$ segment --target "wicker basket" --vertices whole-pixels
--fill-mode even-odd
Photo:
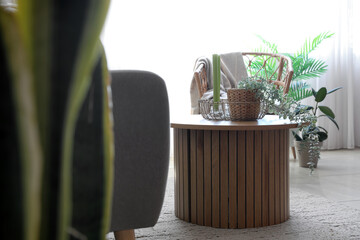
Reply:
[[[257,116],[254,112],[253,118],[248,119],[241,116],[240,117],[236,117],[236,115],[231,117],[230,114],[230,106],[231,106],[235,109],[240,108],[238,109],[244,108],[248,108],[252,105],[258,105],[258,101],[253,104],[249,102],[230,102],[229,103],[227,99],[221,99],[220,102],[214,103],[212,99],[210,100],[201,99],[199,102],[200,112],[203,117],[204,118],[210,120],[249,120],[260,119],[264,117],[266,112],[264,106],[261,101],[260,104],[260,111]]]
[[[253,120],[257,119],[262,117],[261,116],[260,111],[261,111],[260,100],[255,97],[256,93],[252,91],[241,89],[228,89],[227,93],[228,97],[228,101],[230,114],[230,119],[233,120]]]

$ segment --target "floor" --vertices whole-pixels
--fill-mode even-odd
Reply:
[[[360,147],[353,150],[343,150],[321,151],[321,156],[317,168],[313,174],[309,176],[309,170],[305,168],[298,167],[298,163],[291,154],[290,158],[290,186],[298,187],[312,194],[322,196],[330,200],[338,202],[354,208],[360,209]]]
[[[321,154],[317,169],[310,176],[310,172],[308,168],[303,168],[298,166],[298,162],[290,154],[290,185],[301,189],[311,194],[322,196],[330,200],[343,203],[343,204],[360,210],[360,147],[353,150],[343,150],[321,151]],[[170,162],[169,176],[173,176],[174,171],[173,166],[173,161]]]
[[[292,239],[296,240],[311,239],[360,239],[359,211],[353,209],[360,209],[360,148],[351,150],[322,151],[318,167],[311,176],[308,168],[302,168],[298,166],[298,162],[290,155],[290,187],[293,187],[291,203],[293,207],[291,219],[284,223],[269,227],[248,229],[244,230],[236,229],[225,229],[209,228],[183,222],[176,218],[173,213],[173,198],[169,203],[165,202],[163,209],[163,213],[160,218],[158,223],[155,227],[142,229],[136,231],[137,239],[210,239]],[[173,161],[170,161],[169,177],[174,177]],[[114,240],[112,233],[108,233],[107,240]],[[168,190],[173,194],[173,189]],[[299,188],[302,192],[297,193]]]

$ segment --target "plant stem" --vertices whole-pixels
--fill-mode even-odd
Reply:
[[[318,103],[317,101],[313,114],[314,112],[314,116],[316,116],[316,114],[318,107]]]

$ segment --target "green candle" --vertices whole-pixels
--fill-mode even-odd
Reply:
[[[220,81],[221,77],[220,70],[220,55],[216,54],[213,54],[213,96],[214,106],[214,110],[218,111],[218,104],[215,103],[221,102],[220,101]]]

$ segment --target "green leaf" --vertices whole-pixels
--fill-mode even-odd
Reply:
[[[325,132],[317,132],[318,138],[319,136],[319,141],[322,142],[328,138],[328,134]]]
[[[52,21],[51,10],[54,6],[54,1],[30,0],[18,0],[18,6],[19,10],[17,15],[22,36],[25,43],[27,53],[34,80],[33,84],[34,84],[36,93],[35,97],[37,109],[37,116],[40,128],[39,130],[45,158],[47,158],[51,147],[49,146],[50,142],[48,138],[51,131],[48,130],[52,127],[49,124],[51,113],[51,103],[50,98],[51,78],[52,58],[54,57],[51,53],[51,45],[53,41],[51,39],[51,33]]]
[[[318,102],[322,102],[325,98],[327,94],[327,89],[325,87],[321,87],[323,88],[320,88],[318,92],[316,93],[315,97],[315,101]]]
[[[312,89],[312,93],[315,98],[317,93],[316,90],[312,88],[311,91]]]
[[[58,69],[67,69],[56,76],[57,83],[61,84],[65,81],[67,84],[61,97],[66,97],[64,102],[67,103],[62,110],[63,117],[62,121],[64,127],[61,134],[61,145],[60,186],[59,203],[57,209],[59,215],[58,232],[61,234],[58,236],[59,240],[66,239],[67,231],[70,225],[71,217],[71,175],[73,140],[76,123],[80,109],[89,88],[91,74],[99,53],[98,43],[99,38],[109,5],[109,0],[102,1],[92,0],[75,4],[70,4],[65,1],[57,1],[58,8],[53,9],[55,16],[60,16],[54,28],[59,31],[55,31],[55,43],[56,47],[54,63]],[[70,42],[65,41],[61,36],[66,36]],[[63,14],[66,10],[67,14]]]
[[[297,134],[294,135],[294,136],[297,142],[298,141],[302,141],[303,139]]]
[[[74,139],[73,166],[73,210],[71,227],[87,237],[87,239],[103,239],[109,227],[111,195],[113,174],[113,156],[110,154],[112,146],[111,124],[108,123],[110,119],[110,111],[108,106],[109,96],[107,91],[108,87],[108,73],[106,63],[104,50],[98,60],[93,72],[90,89],[82,106],[78,120]]]
[[[328,94],[332,93],[340,89],[342,89],[342,87],[338,87],[334,89],[333,89],[328,92]]]
[[[294,71],[293,80],[297,81],[298,80],[304,80],[311,79],[317,77],[319,77],[326,72],[327,65],[326,65],[324,61],[310,58],[302,56],[298,56],[297,58],[292,58],[293,60],[293,65]]]
[[[336,126],[339,131],[339,127],[337,123],[334,118],[333,118],[329,116],[327,116]]]
[[[320,126],[317,127],[321,129],[326,133],[328,133],[328,131],[324,128]]]
[[[23,221],[24,217],[23,213],[26,208],[24,202],[24,195],[21,190],[23,187],[23,176],[21,173],[21,167],[22,163],[20,153],[20,147],[19,143],[16,119],[16,110],[13,93],[13,87],[11,79],[11,68],[7,59],[6,51],[9,51],[4,42],[6,34],[5,30],[0,24],[0,62],[3,64],[0,64],[0,103],[1,119],[0,130],[2,143],[0,146],[0,150],[4,159],[1,164],[0,173],[0,186],[2,190],[7,195],[2,197],[0,208],[1,215],[6,221],[6,227],[2,227],[2,236],[10,236],[14,239],[25,239],[24,225],[25,221]],[[2,21],[5,14],[1,9],[0,18]],[[13,200],[17,198],[17,202]],[[40,229],[35,229],[33,230],[37,231]],[[12,23],[8,22],[9,26]]]
[[[335,114],[333,112],[329,107],[325,106],[318,106],[318,107],[322,113],[323,112],[326,116],[333,118],[335,118]]]
[[[293,63],[293,67],[294,71],[293,80],[304,80],[311,79],[315,77],[319,77],[326,72],[327,68],[325,61],[309,58],[309,53],[316,49],[320,43],[324,40],[330,38],[335,34],[324,32],[315,37],[313,40],[309,39],[305,40],[305,42],[301,49],[295,54],[290,56]]]
[[[278,52],[277,46],[278,47],[275,43],[272,43],[266,40],[262,37],[260,35],[256,35],[263,43],[266,47],[268,49],[260,49],[262,50],[266,50],[264,51],[258,51],[261,52],[275,53],[279,53]]]
[[[36,98],[36,105],[44,155],[44,179],[42,188],[44,192],[41,201],[42,206],[41,227],[41,235],[39,239],[54,239],[62,240],[67,238],[72,208],[71,196],[72,168],[72,153],[75,125],[79,111],[88,90],[91,72],[98,53],[98,40],[105,18],[109,4],[109,0],[101,1],[94,0],[74,2],[54,0],[45,1],[37,0],[19,0],[18,20],[28,56],[34,80],[33,86]]]
[[[303,140],[298,134],[293,132],[293,136],[294,135],[296,141],[302,141]]]
[[[296,132],[292,131],[293,136],[295,137],[296,141],[302,141],[303,140]]]
[[[40,232],[41,194],[41,183],[43,171],[43,150],[41,146],[35,100],[36,93],[33,85],[34,79],[32,75],[27,52],[20,28],[16,13],[8,8],[6,9],[0,7],[0,27],[1,93],[1,118],[2,122],[1,127],[1,135],[4,139],[1,148],[4,159],[1,169],[2,184],[1,188],[4,193],[5,200],[1,207],[1,213],[5,213],[3,217],[6,221],[6,227],[7,231],[13,231],[14,238],[21,239],[35,240],[39,239]],[[3,233],[2,235],[7,238],[13,234],[7,235]]]
[[[294,81],[291,85],[289,90],[288,95],[296,101],[299,101],[308,97],[312,96],[312,92],[306,82],[298,81]]]
[[[94,0],[84,1],[64,1],[18,0],[19,9],[17,13],[5,14],[1,7],[1,45],[5,41],[6,47],[1,46],[1,55],[6,48],[6,59],[0,63],[6,62],[9,69],[10,76],[1,79],[11,84],[13,102],[15,129],[12,129],[12,134],[18,133],[17,139],[9,139],[10,143],[18,144],[20,161],[13,161],[21,167],[20,171],[7,170],[14,175],[18,175],[23,185],[18,188],[24,191],[12,199],[20,199],[23,209],[22,216],[15,215],[19,222],[16,227],[21,228],[23,237],[15,238],[32,240],[43,239],[55,239],[60,240],[67,239],[69,230],[72,210],[72,155],[75,127],[77,118],[84,99],[87,94],[91,72],[98,53],[98,40],[109,4],[109,0],[101,1]],[[104,237],[109,220],[103,220],[101,230],[103,234],[98,239]],[[109,205],[104,206],[104,214],[109,215]],[[109,184],[104,184],[104,188],[109,189]],[[9,98],[10,91],[4,97]],[[106,198],[110,198],[107,189]],[[109,163],[105,163],[109,168]]]
[[[334,33],[324,32],[317,35],[312,41],[310,38],[305,40],[305,42],[303,46],[297,53],[297,55],[307,55],[311,52],[315,50],[322,41],[331,37],[335,34]]]
[[[290,54],[284,53],[284,55],[289,57],[292,61],[293,68],[294,72],[293,71],[292,81],[306,80],[322,76],[327,70],[327,66],[325,61],[318,59],[310,58],[309,54],[319,46],[324,40],[330,38],[335,34],[327,32],[323,32],[318,35],[313,39],[306,39],[301,49],[294,54]],[[254,51],[265,52],[278,53],[278,47],[276,44],[272,43],[257,35],[257,36],[262,42],[264,45]],[[310,96],[310,90],[301,89],[293,92],[295,93],[289,93],[296,101],[300,100]],[[273,73],[277,66],[272,64],[270,64],[268,69],[264,70],[260,72],[261,76],[266,77],[265,75],[270,72]],[[259,71],[265,59],[262,59],[257,65]],[[313,93],[314,96],[317,95]]]

